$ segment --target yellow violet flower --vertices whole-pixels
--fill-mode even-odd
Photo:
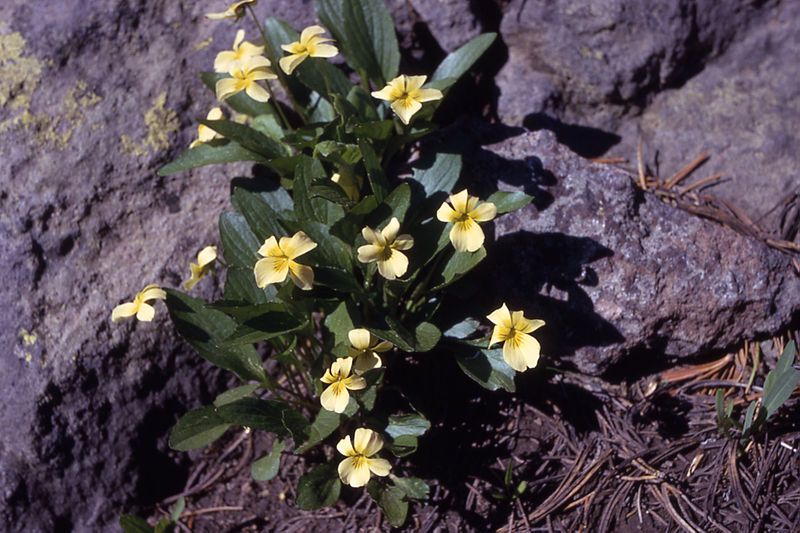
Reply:
[[[343,483],[355,488],[365,486],[369,481],[372,474],[383,477],[388,475],[391,469],[391,465],[387,460],[379,458],[373,458],[383,447],[383,439],[374,431],[364,428],[357,428],[352,443],[349,435],[338,442],[337,450],[347,458],[342,460],[338,467],[339,476]]]
[[[254,67],[259,66],[266,67],[271,64],[263,55],[265,48],[262,46],[257,46],[247,41],[244,41],[245,31],[241,29],[237,31],[232,50],[221,51],[216,56],[214,64],[214,70],[219,73],[227,73],[238,68],[245,67]]]
[[[304,29],[301,33],[299,41],[296,41],[289,44],[281,45],[282,49],[290,54],[280,59],[279,64],[281,68],[287,75],[291,75],[296,68],[308,57],[330,58],[338,55],[338,50],[335,46],[326,43],[333,41],[330,38],[320,37],[327,31],[319,25],[314,25]]]
[[[299,231],[293,237],[281,237],[279,242],[274,236],[269,237],[259,249],[258,254],[264,257],[257,261],[253,268],[258,288],[264,288],[270,284],[283,282],[288,275],[298,288],[305,290],[311,290],[314,280],[314,274],[311,267],[296,263],[294,259],[316,248],[317,244],[313,241],[303,232]]]
[[[123,303],[115,307],[112,312],[111,319],[115,322],[135,315],[138,320],[148,322],[154,318],[155,310],[153,306],[147,302],[154,300],[162,300],[166,299],[166,295],[165,291],[155,284],[150,284],[137,294],[132,302]]]
[[[349,199],[354,202],[358,202],[360,198],[360,191],[363,184],[363,177],[355,174],[352,168],[345,167],[341,168],[339,173],[334,173],[331,178],[333,182],[338,184],[345,192]]]
[[[322,407],[327,410],[342,414],[346,408],[350,398],[349,390],[361,390],[367,387],[366,380],[362,377],[351,374],[353,362],[353,357],[347,357],[338,359],[332,363],[330,369],[326,371],[321,381],[329,385],[323,392],[320,398]]]
[[[233,19],[237,20],[241,18],[245,15],[245,7],[249,4],[255,5],[256,0],[241,0],[231,4],[224,12],[211,13],[205,14],[206,18],[214,20],[227,19]]]
[[[369,227],[362,228],[362,235],[369,244],[359,247],[357,251],[359,261],[363,263],[377,262],[379,273],[388,280],[393,280],[405,274],[408,266],[408,258],[400,251],[412,248],[415,240],[409,235],[405,234],[397,235],[400,227],[397,217],[393,217],[384,229],[378,232]]]
[[[422,103],[441,99],[443,95],[438,89],[422,88],[428,76],[409,76],[401,75],[388,82],[383,89],[370,93],[373,97],[390,102],[390,106],[403,123],[408,125],[413,115],[421,109]]]
[[[190,270],[191,274],[190,278],[183,283],[183,287],[187,290],[190,290],[210,271],[213,264],[217,257],[217,248],[213,246],[206,246],[197,254],[197,263],[190,263]]]
[[[526,319],[522,311],[510,312],[507,306],[504,304],[499,308],[486,317],[495,325],[490,342],[489,347],[499,342],[503,342],[503,358],[514,370],[522,372],[529,368],[533,368],[537,365],[540,353],[540,343],[529,334],[545,325],[544,321],[536,319]]]
[[[263,62],[257,62],[257,66],[241,66],[230,71],[230,78],[224,78],[217,81],[215,88],[217,97],[221,102],[242,91],[243,91],[254,100],[261,102],[267,102],[270,97],[270,93],[256,82],[258,81],[278,78],[268,67],[270,61],[262,57]],[[264,61],[266,64],[262,65]]]
[[[379,368],[382,364],[381,357],[377,354],[387,352],[393,348],[393,344],[387,341],[382,341],[370,333],[367,329],[359,328],[348,331],[348,337],[351,345],[348,355],[354,359],[355,363],[355,372],[362,373],[374,368]]]
[[[449,235],[450,241],[458,252],[475,252],[483,245],[485,237],[483,231],[477,223],[491,221],[496,215],[496,206],[490,202],[479,203],[479,199],[474,196],[470,196],[466,189],[449,197],[450,204],[445,200],[437,211],[437,219],[443,222],[450,222],[454,224]]]
[[[194,148],[199,145],[208,142],[217,138],[222,138],[222,135],[205,125],[201,123],[198,127],[197,139],[190,144],[189,148]],[[219,120],[223,118],[223,113],[221,107],[214,107],[209,112],[206,117],[207,120]]]

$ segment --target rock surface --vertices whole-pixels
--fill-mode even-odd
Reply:
[[[626,173],[608,165],[593,164],[558,143],[551,131],[515,135],[498,143],[488,145],[475,157],[475,175],[497,177],[500,189],[523,190],[537,198],[535,204],[498,220],[489,267],[498,281],[492,305],[508,300],[509,307],[526,310],[526,315],[545,318],[548,326],[540,331],[546,357],[570,361],[582,372],[596,374],[607,370],[623,359],[646,358],[646,365],[652,369],[653,357],[679,358],[735,347],[745,338],[754,338],[778,332],[800,313],[800,278],[793,272],[788,257],[766,247],[760,242],[673,208],[637,189]]]
[[[718,2],[714,0],[682,0],[673,2],[604,0],[600,2],[514,0],[508,5],[500,28],[510,56],[497,77],[499,92],[498,113],[506,123],[554,130],[561,140],[589,158],[609,152],[632,159],[640,136],[646,141],[646,160],[665,179],[705,149],[713,156],[696,178],[721,172],[729,179],[712,190],[720,196],[735,202],[756,218],[777,203],[789,190],[800,188],[797,171],[800,161],[800,139],[795,132],[800,112],[797,57],[800,35],[800,5],[796,2]]]

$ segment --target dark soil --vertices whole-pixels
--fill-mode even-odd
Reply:
[[[486,392],[454,371],[452,360],[416,361],[401,376],[422,378],[419,389],[429,391],[414,402],[435,424],[411,462],[395,465],[396,471],[425,478],[432,486],[430,500],[414,505],[404,529],[411,531],[799,531],[800,526],[800,402],[792,398],[760,434],[741,447],[737,436],[723,437],[717,428],[713,393],[721,386],[736,403],[735,415],[760,394],[759,386],[787,338],[799,338],[796,333],[758,344],[746,343],[738,352],[703,360],[692,366],[636,375],[595,378],[555,368],[541,368],[518,378],[518,395]],[[311,512],[295,508],[293,487],[304,470],[304,459],[285,453],[279,477],[267,483],[253,482],[248,465],[270,449],[270,437],[238,431],[193,457],[184,491],[187,505],[179,528],[184,531],[389,531],[377,507],[364,491],[344,488],[341,502],[334,508]],[[177,495],[158,504],[151,517],[161,516]],[[330,445],[317,460],[337,460]],[[504,479],[509,462],[512,466],[512,482],[507,486]],[[520,497],[515,497],[515,490],[523,480],[526,485]]]

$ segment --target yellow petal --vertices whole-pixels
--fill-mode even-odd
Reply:
[[[379,458],[373,459],[367,459],[368,466],[371,472],[376,475],[381,477],[386,476],[390,473],[391,469],[391,464],[387,460]]]
[[[350,376],[353,362],[353,358],[347,357],[337,359],[333,364],[338,366],[338,371],[339,375],[344,376]]]
[[[150,284],[145,287],[139,294],[141,301],[147,301],[155,299],[164,300],[166,299],[166,292],[158,286],[154,284]]]
[[[348,331],[348,338],[351,345],[358,350],[366,350],[370,348],[371,339],[372,337],[369,331],[363,328],[359,328]]]
[[[338,377],[333,374],[332,374],[330,370],[326,370],[325,373],[320,379],[323,383],[329,384],[333,383],[338,380]]]
[[[336,447],[340,454],[347,456],[357,455],[353,447],[350,436],[346,436],[338,442]]]
[[[265,46],[258,46],[253,44],[249,42],[243,42],[239,48],[240,54],[244,57],[250,57],[261,56],[265,50]]]
[[[148,322],[152,321],[154,317],[155,313],[155,309],[152,305],[145,303],[141,303],[136,314],[136,318],[141,321]]]
[[[370,457],[378,453],[383,447],[383,440],[381,436],[376,432],[369,430],[370,432],[369,438],[361,453],[368,457]]]
[[[214,70],[219,73],[227,73],[237,66],[238,59],[234,51],[222,51],[217,54],[214,63]]]
[[[369,370],[376,368],[380,368],[382,364],[382,359],[372,351],[366,351],[358,354],[358,355],[355,359],[354,368],[356,373],[361,374]]]
[[[511,319],[511,314],[508,308],[504,302],[501,307],[497,309],[487,316],[487,319],[495,325],[499,325],[508,328],[510,328],[512,324]]]
[[[509,327],[498,325],[493,328],[492,336],[489,343],[488,348],[490,348],[496,343],[505,341],[510,331]]]
[[[401,98],[393,101],[390,106],[392,109],[405,125],[408,125],[413,115],[421,109],[422,105],[421,103],[410,98]]]
[[[478,224],[468,217],[466,220],[460,221],[455,223],[452,228],[449,235],[451,242],[456,250],[460,252],[475,252],[483,245],[485,237],[483,231]]]
[[[324,390],[320,397],[321,404],[324,409],[338,413],[342,413],[346,409],[350,396],[348,390],[339,382],[337,382],[332,384]]]
[[[418,90],[414,97],[417,101],[422,102],[426,102],[439,100],[443,98],[443,94],[440,90],[436,89],[427,88],[423,88]]]
[[[270,95],[268,91],[256,83],[254,82],[249,84],[248,84],[245,90],[246,94],[256,101],[261,102],[266,102],[270,100]]]
[[[496,214],[496,205],[490,202],[486,202],[478,205],[473,210],[469,212],[469,216],[473,219],[479,222],[486,222],[491,220],[495,218]]]
[[[382,246],[370,245],[362,245],[357,250],[357,256],[359,261],[363,263],[368,263],[381,260],[385,254],[386,248]]]
[[[369,467],[367,461],[361,461],[357,463],[354,459],[350,458],[340,463],[339,471],[340,477],[344,483],[352,487],[357,488],[367,485],[371,476]],[[342,467],[346,461],[350,462],[348,466]]]
[[[216,95],[218,100],[223,101],[242,91],[239,80],[232,78],[224,78],[217,81],[215,88]]]
[[[289,273],[292,280],[299,289],[304,290],[311,290],[314,282],[314,273],[312,268],[308,266],[299,264],[293,261],[289,261]]]
[[[516,371],[522,372],[537,365],[540,353],[540,344],[536,339],[527,334],[517,333],[514,337],[506,340],[503,346],[503,356],[505,361]]]
[[[302,53],[306,51],[305,46],[298,41],[296,41],[288,44],[282,44],[281,47],[282,50],[290,53],[291,54],[298,54]]]
[[[438,220],[446,223],[455,222],[459,218],[459,214],[451,207],[447,201],[444,201],[437,211],[436,216]]]
[[[111,318],[114,323],[124,318],[127,318],[133,316],[137,313],[139,306],[132,302],[127,302],[117,306],[112,310],[112,314]]]
[[[330,58],[336,56],[339,52],[336,46],[328,44],[317,44],[314,46],[313,53],[309,54],[313,57],[324,58]]]
[[[198,266],[203,267],[215,261],[217,257],[217,251],[216,247],[212,246],[206,246],[198,253],[197,258],[197,262]]]
[[[281,249],[275,236],[271,236],[264,241],[264,242],[257,252],[260,255],[264,257],[285,257],[284,253]]]
[[[393,280],[404,275],[406,273],[408,266],[408,258],[401,252],[395,250],[391,250],[391,253],[387,260],[378,261],[378,271],[383,277],[389,280]]]
[[[392,246],[393,249],[400,250],[407,250],[411,249],[414,245],[414,238],[410,235],[406,234],[402,234],[397,236]]]
[[[353,442],[353,447],[356,452],[360,454],[369,455],[366,451],[375,433],[371,430],[366,428],[359,428],[355,430]]]
[[[284,282],[289,272],[288,260],[274,257],[267,257],[257,261],[254,267],[254,271],[257,287],[264,288],[270,284]]]
[[[405,76],[405,92],[412,93],[419,90],[424,84],[427,78],[424,74],[419,76]]]
[[[375,98],[387,101],[391,101],[396,98],[395,91],[390,85],[386,85],[382,90],[376,91],[371,92],[371,96]]]
[[[386,242],[385,238],[383,237],[382,233],[376,231],[369,227],[364,227],[362,230],[362,235],[368,243],[381,246],[385,246]]]
[[[520,331],[527,334],[537,330],[545,325],[545,321],[538,319],[526,319],[526,322],[523,328],[520,328]]]
[[[309,56],[307,52],[302,53],[294,54],[283,57],[279,60],[279,66],[287,75],[291,75],[296,68]]]
[[[297,231],[291,238],[285,237],[281,238],[280,243],[280,247],[284,254],[290,259],[294,259],[316,248],[317,244],[306,234],[302,231]]]
[[[323,35],[326,31],[324,28],[318,25],[312,25],[302,30],[300,37],[300,42],[305,43],[309,41],[313,36],[318,35]]]
[[[352,390],[363,390],[367,385],[365,378],[356,376],[357,377],[352,377],[345,380],[345,385],[347,389]]]
[[[455,194],[450,196],[450,201],[452,204],[455,211],[459,214],[464,214],[468,212],[468,207],[469,195],[467,189],[465,189]]]
[[[245,35],[245,31],[243,29],[239,29],[236,34],[233,46],[234,51],[244,39]]]
[[[268,67],[270,67],[271,63],[266,57],[259,55],[255,56],[249,56],[244,58],[238,63],[245,72],[248,72],[251,78],[257,80],[274,79],[275,77]]]
[[[382,231],[381,229],[381,234],[384,238],[385,242],[390,244],[394,242],[396,238],[399,231],[400,225],[398,220],[396,217],[392,217],[392,218]]]

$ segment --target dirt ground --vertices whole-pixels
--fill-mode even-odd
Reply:
[[[414,401],[434,422],[413,460],[394,465],[397,471],[426,479],[432,485],[429,501],[413,504],[405,531],[722,531],[799,531],[800,523],[800,403],[793,397],[769,423],[767,429],[742,447],[738,439],[722,436],[717,427],[714,392],[721,387],[736,404],[735,414],[760,394],[760,386],[788,338],[800,339],[796,331],[761,343],[746,343],[735,353],[699,356],[695,365],[663,370],[650,368],[646,361],[620,368],[602,380],[551,367],[519,377],[517,395],[484,391],[457,372],[452,361],[441,359],[414,362],[398,380],[426,378],[418,389],[427,391]],[[164,515],[169,505],[183,494],[188,502],[178,530],[204,532],[267,531],[386,531],[391,529],[365,491],[343,487],[342,500],[333,508],[309,513],[295,507],[293,486],[304,470],[304,458],[285,453],[279,477],[263,484],[251,479],[248,465],[270,449],[269,436],[233,431],[209,449],[193,454],[184,488],[152,508],[151,519]],[[336,460],[329,445],[313,461]],[[510,481],[505,475],[510,462]],[[440,387],[447,375],[447,388]]]

